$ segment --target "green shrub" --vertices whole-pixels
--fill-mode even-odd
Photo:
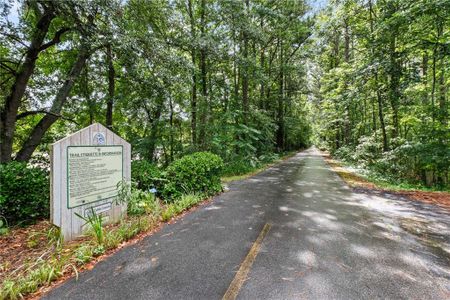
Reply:
[[[214,194],[222,190],[220,179],[223,167],[223,160],[218,156],[208,152],[199,152],[185,156],[171,163],[166,170],[166,177],[167,181],[164,187],[163,194],[165,200],[167,201],[180,198],[182,194],[191,193],[204,193],[208,195]]]
[[[149,214],[158,215],[160,212],[160,204],[154,193],[150,191],[144,191],[139,189],[133,184],[131,184],[125,181],[123,181],[118,184],[119,191],[117,201],[118,199],[118,203],[127,203],[127,213],[130,215],[141,215],[145,213]]]
[[[131,163],[132,172],[131,170],[132,181],[136,184],[138,188],[144,191],[147,191],[153,188],[159,190],[162,184],[163,180],[162,172],[155,165],[150,162],[146,160],[136,160]]]
[[[34,223],[37,219],[48,218],[49,214],[49,179],[47,170],[36,167],[28,167],[25,163],[11,162],[6,164],[0,164],[0,215],[5,217],[9,225]]]
[[[154,194],[137,189],[132,189],[131,195],[127,204],[127,211],[129,215],[141,215],[145,213],[151,213],[158,209],[159,204]]]
[[[346,162],[355,162],[354,156],[355,150],[355,149],[350,146],[343,146],[338,149],[334,151],[333,155],[342,160]]]
[[[251,161],[247,161],[240,159],[238,159],[225,163],[222,175],[225,176],[230,176],[246,174],[252,172],[257,169],[257,165],[254,164],[256,163],[251,163]]]

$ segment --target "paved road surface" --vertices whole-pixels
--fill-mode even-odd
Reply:
[[[209,204],[187,215],[175,224],[167,225],[159,232],[135,244],[123,249],[91,270],[80,274],[78,281],[71,279],[45,296],[46,299],[221,299],[225,293],[264,225],[269,222],[272,226],[262,243],[260,250],[238,295],[238,299],[450,299],[450,215],[435,206],[415,203],[386,195],[357,193],[348,188],[336,174],[330,170],[316,149],[309,149],[249,179],[230,184],[230,190],[218,196]]]

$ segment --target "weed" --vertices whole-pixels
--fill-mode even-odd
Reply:
[[[48,245],[54,245],[56,250],[61,250],[63,245],[64,239],[64,238],[60,229],[61,228],[55,227],[57,226],[53,226],[47,231],[46,235],[48,243]]]
[[[9,233],[9,229],[7,220],[6,219],[6,218],[0,215],[0,236],[3,235],[5,235]]]
[[[116,248],[119,244],[123,242],[123,238],[120,234],[118,230],[110,230],[112,231],[107,231],[105,234],[104,245],[107,250]]]
[[[104,254],[107,250],[115,248],[121,243],[132,238],[142,232],[147,231],[154,226],[160,217],[166,221],[190,207],[196,204],[203,199],[203,195],[199,194],[189,194],[183,195],[173,203],[169,204],[163,210],[158,199],[152,195],[149,198],[148,193],[145,193],[145,214],[141,216],[131,216],[125,220],[122,220],[118,227],[108,230],[102,228],[102,216],[95,214],[93,208],[87,216],[76,215],[89,224],[95,242],[91,241],[83,242],[76,248],[63,248],[63,238],[60,231],[57,227],[52,227],[45,232],[36,232],[31,234],[29,240],[34,245],[45,237],[49,246],[54,245],[53,256],[45,260],[41,259],[32,265],[27,267],[27,271],[15,278],[8,278],[4,280],[0,287],[0,300],[5,299],[16,299],[23,298],[24,295],[34,292],[41,286],[49,283],[61,276],[67,268],[73,268],[75,273],[79,276],[76,267],[84,265],[95,257]],[[5,264],[0,266],[1,270],[9,267]]]
[[[40,235],[41,234],[34,232],[30,234],[27,240],[27,247],[31,249],[36,248],[39,244]]]
[[[123,182],[119,182],[118,187],[119,191],[117,199],[119,203],[127,203],[127,211],[129,215],[137,215],[148,214],[159,215],[161,210],[159,200],[155,197],[155,191],[157,190],[145,191],[138,189],[132,184],[125,181],[121,181]]]
[[[16,282],[12,280],[8,279],[7,279],[5,280],[4,280],[2,285],[0,289],[0,299],[10,299],[14,300],[17,299],[22,298],[22,295]]]
[[[92,259],[94,255],[93,252],[93,246],[89,244],[83,244],[75,250],[74,255],[76,265],[80,266],[83,265],[88,262]]]
[[[123,221],[119,227],[118,231],[122,239],[126,241],[130,239],[139,233],[139,227],[138,229],[137,223],[129,221]]]
[[[166,206],[166,209],[162,211],[161,217],[163,221],[167,221],[171,219],[177,212],[177,208],[176,204],[173,203]]]
[[[77,213],[74,214],[86,222],[85,223],[84,225],[89,224],[92,231],[99,245],[102,245],[104,241],[104,230],[102,226],[103,218],[100,214],[96,214],[93,208],[92,207],[90,212],[87,216],[83,216]]]
[[[47,261],[43,261],[39,264],[25,276],[19,278],[15,280],[11,279],[5,279],[0,289],[0,299],[14,299],[23,298],[23,295],[35,292],[38,288],[44,284],[47,284],[53,281],[62,275],[63,266],[62,262],[55,259]]]
[[[96,246],[93,249],[92,253],[94,257],[97,257],[105,253],[105,247],[101,244]]]

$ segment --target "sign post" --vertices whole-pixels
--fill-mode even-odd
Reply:
[[[120,204],[115,201],[118,194],[117,184],[122,180],[131,181],[131,148],[130,144],[102,125],[97,123],[85,128],[53,144],[51,151],[51,221],[60,228],[66,242],[82,234],[84,221],[75,214],[86,216],[93,212],[103,216],[105,223],[118,222],[126,212],[126,204]]]

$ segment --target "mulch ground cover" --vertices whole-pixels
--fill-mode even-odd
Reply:
[[[18,273],[24,270],[26,266],[41,258],[45,259],[49,251],[47,235],[46,234],[52,226],[48,221],[42,221],[35,224],[24,227],[12,228],[8,234],[0,236],[0,282],[3,282],[6,276],[11,275],[12,272]]]
[[[55,245],[49,242],[49,234],[54,226],[46,219],[35,224],[22,227],[15,227],[11,228],[8,234],[0,236],[0,285],[6,278],[18,277],[27,273],[37,261],[49,259],[55,252]],[[59,285],[67,279],[75,276],[77,272],[92,269],[98,262],[107,258],[124,247],[136,243],[146,237],[151,235],[160,230],[164,223],[172,224],[176,222],[187,214],[211,202],[212,198],[208,198],[191,207],[180,214],[173,217],[166,222],[159,221],[155,224],[147,231],[142,232],[127,241],[123,242],[116,248],[107,251],[102,255],[94,258],[89,262],[81,266],[78,266],[76,271],[72,268],[67,268],[59,278],[48,285],[43,286],[36,292],[25,296],[26,299],[37,299],[52,288]],[[69,253],[75,248],[84,242],[92,240],[91,236],[82,236],[73,241],[64,244],[63,252]],[[105,230],[111,230],[120,225],[118,224],[105,225]]]

